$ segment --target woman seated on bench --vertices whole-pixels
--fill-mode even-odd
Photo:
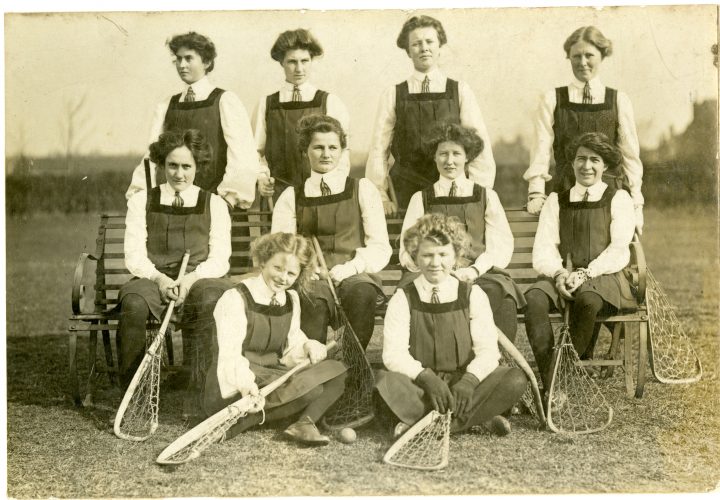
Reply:
[[[346,369],[341,362],[326,359],[327,350],[324,344],[307,338],[300,328],[300,300],[298,295],[303,293],[314,271],[315,255],[310,242],[301,236],[285,233],[277,233],[260,237],[252,245],[253,258],[260,264],[260,274],[244,279],[236,287],[225,292],[218,302],[214,312],[218,333],[208,354],[212,362],[207,374],[202,398],[204,411],[209,416],[243,396],[259,394],[259,388],[275,380],[304,359],[308,357],[313,365],[298,372],[268,396],[265,403],[265,420],[272,421],[299,414],[298,419],[283,432],[285,437],[308,445],[326,445],[330,438],[320,434],[315,424],[332,404],[342,395],[345,383]],[[226,432],[226,440],[259,423],[263,418],[263,413],[251,413]],[[288,289],[297,282],[298,291]]]
[[[551,382],[554,339],[549,316],[550,310],[561,310],[560,298],[571,302],[570,328],[573,344],[579,355],[586,358],[591,354],[594,347],[593,331],[597,314],[612,314],[618,310],[638,307],[623,271],[630,259],[629,246],[633,237],[635,225],[633,202],[628,192],[602,182],[603,173],[607,170],[615,170],[623,159],[620,151],[602,133],[587,133],[578,137],[569,145],[566,153],[568,158],[573,158],[572,166],[575,180],[574,187],[560,193],[550,193],[541,211],[533,249],[533,268],[542,276],[526,292],[527,306],[525,317],[526,330],[546,392]],[[566,270],[566,256],[571,255],[572,273]]]
[[[192,336],[199,337],[213,328],[212,313],[215,304],[224,291],[233,285],[230,281],[222,278],[229,270],[231,222],[226,203],[218,195],[202,190],[193,182],[202,177],[212,158],[212,149],[199,131],[191,129],[183,132],[172,131],[161,134],[158,141],[150,145],[150,159],[163,168],[167,182],[154,188],[137,192],[128,201],[124,246],[126,267],[135,278],[124,285],[119,292],[119,305],[121,312],[119,324],[119,363],[120,379],[124,388],[129,384],[144,355],[146,343],[146,323],[151,314],[158,322],[168,302],[175,299],[177,306],[182,306],[183,341],[188,342]],[[190,253],[186,274],[181,279],[177,279],[181,262],[186,251]]]
[[[488,297],[495,322],[500,329],[512,342],[515,338],[517,327],[517,309],[525,307],[525,300],[521,290],[503,269],[509,264],[513,253],[514,239],[503,208],[495,191],[484,187],[468,179],[467,166],[483,149],[484,143],[475,130],[458,124],[442,123],[435,126],[423,139],[423,144],[428,157],[433,158],[439,174],[439,180],[422,191],[416,192],[410,200],[402,227],[403,235],[424,213],[439,213],[457,217],[464,224],[472,239],[470,247],[466,249],[464,258],[458,260],[458,268],[452,271],[453,275],[461,281],[478,284]],[[399,261],[407,270],[417,271],[413,260],[404,247],[401,236]],[[399,285],[412,281],[417,273],[403,277]]]
[[[396,438],[432,409],[442,412],[453,411],[450,432],[461,432],[481,423],[498,436],[510,433],[510,424],[501,414],[509,410],[519,399],[526,389],[527,377],[518,367],[499,366],[498,334],[487,297],[478,285],[457,279],[451,272],[462,257],[465,249],[470,247],[471,239],[457,219],[439,214],[429,214],[420,218],[403,236],[404,246],[421,274],[411,282],[399,288],[389,302],[384,324],[383,362],[389,371],[379,370],[376,378],[378,393],[399,422],[394,431]]]
[[[388,264],[392,251],[389,241],[381,197],[376,187],[367,179],[353,179],[337,168],[343,151],[346,147],[346,136],[339,122],[328,115],[309,115],[300,120],[298,128],[298,142],[300,150],[308,158],[311,171],[310,177],[300,186],[286,189],[278,199],[273,213],[271,233],[288,232],[317,237],[332,279],[349,321],[364,349],[369,342],[375,326],[375,311],[378,304],[384,301],[381,277],[376,274]],[[335,317],[335,304],[326,280],[314,280],[308,293],[301,295],[302,329],[310,338],[325,342],[331,317]]]

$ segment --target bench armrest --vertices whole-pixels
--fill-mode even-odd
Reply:
[[[637,283],[635,283],[637,291],[637,297],[638,303],[642,304],[645,300],[645,296],[647,279],[647,267],[643,247],[636,232],[630,245],[631,258],[630,265],[637,268]]]
[[[82,279],[84,274],[85,263],[87,259],[98,261],[99,259],[94,255],[87,253],[81,253],[76,265],[73,277],[72,294],[71,302],[73,314],[82,314],[80,301],[81,301],[84,295],[85,287],[82,283]]]

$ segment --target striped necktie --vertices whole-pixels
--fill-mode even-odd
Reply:
[[[299,88],[296,84],[295,86],[294,84],[292,98],[292,102],[301,102],[302,100],[301,93]]]
[[[195,94],[191,86],[189,86],[185,98],[185,102],[195,102]]]
[[[172,205],[175,208],[179,208],[184,206],[184,201],[182,197],[180,196],[180,192],[176,190]]]
[[[277,298],[277,293],[276,293],[272,295],[269,306],[279,306],[280,304]]]
[[[330,189],[328,185],[324,180],[325,179],[321,178],[320,187],[322,197],[323,196],[329,196],[332,194]]]
[[[421,92],[424,93],[429,93],[430,91],[429,85],[430,83],[429,77],[426,75],[422,83]]]
[[[587,202],[589,197],[589,190],[586,190],[583,196],[582,201],[583,202]]]
[[[439,287],[436,286],[432,288],[431,303],[435,304],[439,304],[440,303],[439,294]]]
[[[449,192],[449,197],[456,197],[457,195],[457,186],[455,181],[452,181],[451,186]]]
[[[590,92],[590,89],[589,82],[586,82],[583,91],[583,98],[582,103],[585,104],[592,104],[592,96]]]

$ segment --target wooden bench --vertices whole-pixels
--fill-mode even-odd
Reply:
[[[113,353],[111,332],[117,330],[118,313],[114,311],[120,286],[131,277],[124,265],[123,241],[124,235],[124,213],[101,214],[95,253],[81,255],[76,267],[72,291],[72,312],[69,329],[69,364],[71,393],[76,404],[92,404],[93,382],[101,372],[107,372],[114,383],[117,371]],[[642,305],[637,310],[599,318],[598,322],[614,324],[609,353],[598,359],[583,361],[584,365],[602,366],[610,375],[615,366],[624,367],[627,396],[642,397],[645,380],[648,338],[648,314],[644,304],[645,288],[645,259],[639,240],[631,244],[633,284]],[[507,270],[523,290],[538,279],[532,267],[532,247],[538,219],[520,208],[506,208],[506,214],[515,238],[514,254]],[[271,213],[266,211],[236,212],[232,213],[232,251],[230,275],[236,277],[251,271],[249,245],[253,238],[270,231]],[[385,294],[391,296],[402,273],[398,260],[399,238],[402,222],[402,216],[387,219],[388,230],[393,251],[390,263],[382,273]],[[77,336],[79,332],[89,332],[87,348],[90,362],[88,383],[82,396],[77,364]],[[637,382],[633,383],[633,337],[637,331],[638,339]],[[98,332],[103,338],[104,366],[100,365],[97,358]],[[167,336],[169,365],[174,363],[171,334]],[[88,261],[93,261],[97,264],[94,273],[86,268]],[[558,323],[563,320],[560,314],[551,314],[551,321]],[[625,340],[623,353],[618,352],[619,341],[624,334]],[[518,320],[521,325],[525,316],[518,312]],[[383,318],[378,316],[375,323],[381,326]],[[83,311],[83,301],[90,302]]]

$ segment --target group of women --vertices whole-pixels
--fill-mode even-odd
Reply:
[[[332,287],[318,275],[317,260],[324,260],[347,317],[364,349],[373,335],[376,310],[385,300],[378,274],[392,257],[384,215],[405,209],[399,259],[406,270],[386,310],[383,332],[383,369],[377,372],[378,414],[388,416],[394,435],[400,435],[431,409],[454,412],[451,431],[460,432],[481,424],[498,435],[510,433],[509,412],[523,393],[528,380],[520,369],[499,366],[498,329],[514,341],[518,309],[525,310],[526,330],[546,389],[554,340],[548,314],[563,299],[574,302],[571,324],[574,345],[581,354],[592,353],[597,314],[635,305],[625,274],[632,234],[642,228],[641,164],[637,158],[637,140],[628,97],[600,84],[596,74],[602,60],[611,53],[611,43],[594,27],[579,28],[564,45],[576,80],[544,96],[541,103],[534,160],[525,177],[530,183],[528,211],[540,214],[532,264],[541,277],[525,294],[504,270],[513,254],[513,237],[499,197],[492,188],[495,167],[487,134],[474,96],[468,85],[445,77],[436,65],[447,36],[439,20],[419,15],[407,20],[396,42],[411,58],[415,71],[409,79],[383,93],[365,179],[350,178],[347,142],[347,110],[338,98],[306,82],[313,61],[323,50],[307,29],[282,32],[270,54],[285,69],[282,89],[261,101],[256,128],[256,175],[240,175],[232,152],[227,92],[210,89],[203,80],[213,64],[206,38],[190,32],[169,42],[186,89],[169,100],[159,136],[150,147],[150,158],[158,167],[158,174],[148,172],[145,190],[134,175],[129,195],[125,244],[126,265],[135,277],[120,291],[120,372],[127,384],[144,354],[146,320],[151,314],[157,320],[169,299],[182,306],[183,340],[193,358],[193,388],[205,416],[241,397],[252,394],[308,357],[311,363],[266,398],[264,420],[291,419],[283,432],[287,438],[315,446],[330,441],[315,425],[344,391],[347,367],[326,357],[327,328],[338,325]],[[247,187],[232,186],[249,178],[260,195],[274,200],[271,234],[256,239],[250,248],[260,271],[236,283],[227,278],[231,248],[229,206],[248,207]],[[227,432],[229,437],[261,423],[261,415],[250,415]],[[554,191],[546,194],[550,149],[556,160]],[[191,253],[187,275],[177,278],[183,253]],[[566,271],[568,254],[575,269]],[[315,255],[314,238],[322,255]]]

